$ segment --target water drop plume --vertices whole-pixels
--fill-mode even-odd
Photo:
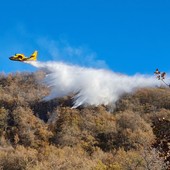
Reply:
[[[49,96],[45,97],[44,100],[49,100],[71,94],[75,94],[73,98],[74,100],[74,108],[75,108],[81,105],[93,105],[97,106],[101,104],[107,105],[110,104],[114,104],[122,95],[126,93],[130,93],[140,88],[160,86],[160,81],[156,80],[154,76],[142,75],[137,74],[133,76],[130,76],[116,73],[108,70],[100,69],[87,68],[74,65],[69,65],[64,63],[58,62],[41,62],[37,61],[28,63],[40,69],[44,70],[47,74],[44,80],[45,84],[51,89]]]

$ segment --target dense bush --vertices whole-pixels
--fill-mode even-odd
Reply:
[[[37,170],[56,169],[69,170],[73,169],[90,170],[134,170],[138,169],[145,170],[155,170],[168,169],[168,161],[170,162],[170,150],[169,146],[170,136],[170,90],[162,88],[148,89],[141,89],[133,94],[126,94],[116,103],[116,107],[111,111],[112,106],[101,106],[97,107],[91,106],[72,109],[72,95],[46,102],[41,99],[49,93],[49,89],[41,84],[42,79],[44,76],[44,72],[37,72],[35,73],[19,73],[6,75],[0,74],[0,165],[0,169],[9,170]]]

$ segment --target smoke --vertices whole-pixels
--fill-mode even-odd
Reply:
[[[97,68],[106,68],[108,67],[104,60],[98,59],[97,54],[90,49],[86,46],[85,45],[77,46],[73,46],[66,40],[61,40],[55,41],[57,40],[51,40],[45,37],[40,37],[42,38],[37,39],[37,43],[44,51],[47,55],[52,57],[52,60],[60,61],[61,62],[66,61],[73,64],[77,64],[83,66],[85,65]]]
[[[64,63],[58,62],[41,62],[35,61],[37,62],[28,62],[32,65],[40,69],[44,70],[47,74],[44,80],[45,84],[52,90],[49,96],[45,97],[45,100],[49,100],[71,94],[75,94],[74,99],[74,108],[75,108],[81,105],[93,105],[97,106],[101,104],[107,105],[110,104],[114,104],[123,94],[132,92],[139,88],[160,86],[160,81],[156,80],[154,76],[140,75],[129,76],[115,73],[108,70],[101,69],[97,69],[81,67],[73,65],[69,65]]]

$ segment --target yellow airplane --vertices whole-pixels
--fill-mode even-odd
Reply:
[[[34,51],[31,55],[30,57],[27,57],[23,54],[16,54],[13,56],[8,58],[11,60],[24,62],[22,61],[36,61],[37,59],[38,51]]]

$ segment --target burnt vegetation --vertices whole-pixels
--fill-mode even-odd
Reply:
[[[80,107],[76,109],[72,109],[72,96],[67,96],[49,101],[41,100],[49,93],[49,89],[40,83],[44,76],[44,72],[36,72],[34,73],[19,73],[6,75],[0,74],[0,169],[9,170],[54,170],[58,169],[65,170],[70,170],[72,169],[81,170],[154,170],[169,169],[170,155],[170,89],[161,88],[141,89],[132,94],[126,94],[117,102],[114,109],[110,109],[112,106],[100,106],[96,107],[92,106],[84,107]]]

